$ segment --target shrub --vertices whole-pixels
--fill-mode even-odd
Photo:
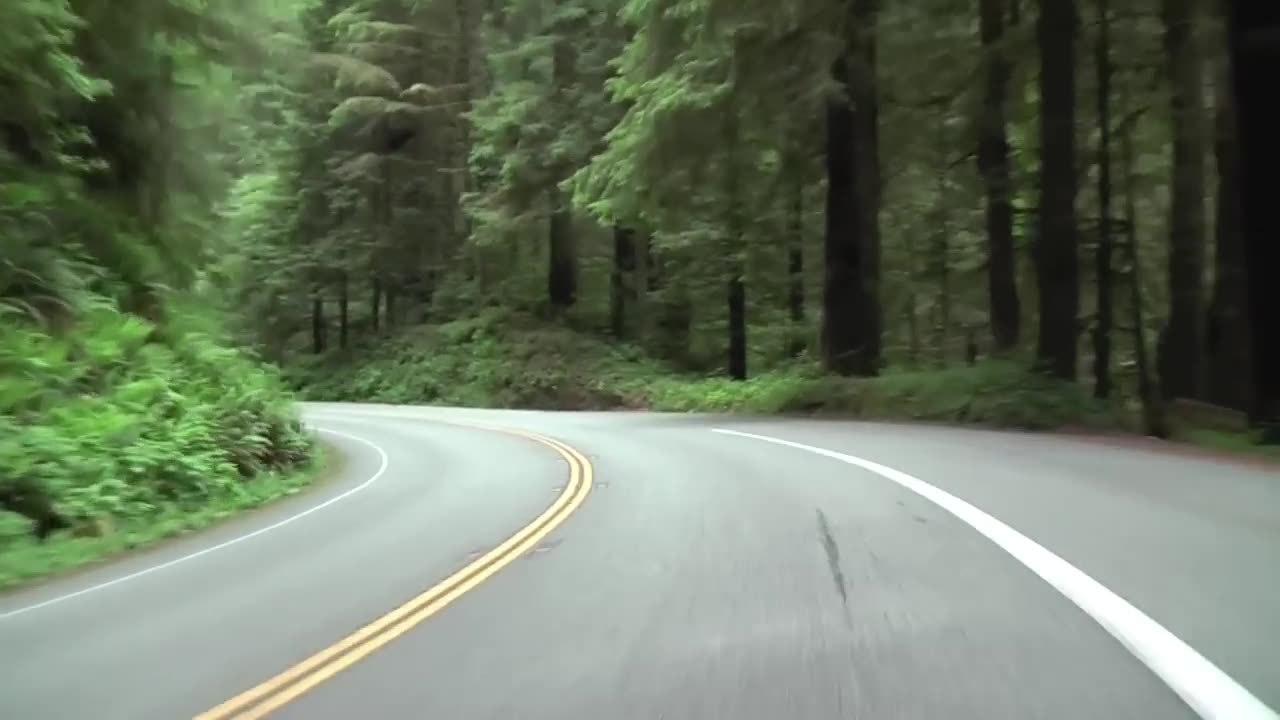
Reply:
[[[312,447],[277,376],[201,333],[182,330],[178,322],[161,332],[153,325],[101,301],[57,334],[28,323],[0,321],[0,509],[28,518],[40,534],[59,527],[110,518],[128,520],[147,517],[166,507],[200,507],[214,497],[241,494],[245,481],[265,472],[286,468],[309,457]]]

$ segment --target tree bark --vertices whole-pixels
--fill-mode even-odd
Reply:
[[[1126,247],[1129,253],[1130,267],[1130,319],[1133,329],[1133,340],[1137,370],[1138,390],[1145,430],[1148,435],[1162,438],[1168,435],[1162,400],[1153,383],[1146,337],[1141,279],[1140,256],[1138,249],[1138,217],[1136,199],[1135,153],[1133,146],[1133,126],[1137,118],[1136,114],[1122,129],[1120,136],[1124,183]]]
[[[339,274],[339,295],[338,300],[339,322],[339,347],[344,350],[348,348],[349,342],[349,288],[347,272],[343,269]]]
[[[1280,216],[1275,207],[1274,188],[1275,167],[1280,167],[1280,140],[1275,132],[1280,125],[1280,106],[1274,99],[1275,68],[1280,60],[1280,44],[1275,39],[1280,30],[1280,15],[1275,4],[1236,0],[1231,7],[1231,53],[1235,89],[1241,164],[1241,195],[1249,326],[1252,341],[1253,401],[1250,410],[1251,424],[1262,430],[1266,441],[1280,443],[1280,333],[1275,333],[1276,309],[1280,307],[1280,284],[1271,277],[1280,265]]]
[[[878,372],[878,359],[874,352],[875,344],[870,336],[874,329],[867,326],[866,309],[872,301],[866,285],[864,239],[859,236],[866,226],[864,201],[866,193],[858,184],[855,132],[856,115],[850,80],[850,66],[858,58],[852,47],[847,47],[832,64],[831,73],[838,90],[826,103],[826,138],[825,143],[827,186],[824,250],[825,269],[823,290],[822,347],[825,368],[838,374],[872,376]],[[856,21],[856,15],[851,12],[851,22]]]
[[[804,151],[807,144],[799,139],[792,141],[787,163],[783,170],[789,190],[784,209],[787,220],[786,232],[787,272],[787,307],[790,324],[786,349],[789,357],[796,357],[803,353],[806,345],[804,328],[806,316],[804,270],[804,199],[806,158]],[[801,138],[800,131],[792,130]]]
[[[992,338],[996,352],[1006,352],[1016,347],[1020,333],[1020,306],[1015,277],[1011,168],[1010,164],[1006,106],[1012,66],[1004,46],[1005,0],[980,0],[980,26],[981,40],[986,56],[982,118],[979,126],[978,165],[986,188],[987,279]]]
[[[548,193],[550,206],[548,288],[550,304],[557,309],[565,309],[575,305],[577,293],[577,257],[573,233],[571,211],[563,192],[553,183]],[[557,93],[563,103],[565,90],[573,83],[575,59],[572,40],[565,31],[555,41],[552,48],[553,80]],[[557,180],[564,176],[565,168],[559,168],[554,176]]]
[[[877,28],[880,0],[853,0],[854,21],[851,36],[855,61],[851,87],[855,99],[854,132],[854,163],[858,177],[856,187],[861,194],[860,235],[864,248],[863,276],[866,298],[862,313],[869,359],[878,371],[882,356],[883,322],[881,300],[881,251],[880,213],[882,192],[879,144],[879,96],[877,50]]]
[[[1227,61],[1216,84],[1215,151],[1218,176],[1216,219],[1215,283],[1210,304],[1206,330],[1208,374],[1207,389],[1209,400],[1216,404],[1248,412],[1252,391],[1249,324],[1247,312],[1248,296],[1246,285],[1247,270],[1242,226],[1239,179],[1240,162],[1233,97],[1229,85],[1230,69]]]
[[[1173,147],[1170,209],[1168,276],[1170,305],[1164,340],[1158,360],[1162,393],[1166,399],[1201,397],[1203,387],[1204,321],[1205,189],[1204,104],[1201,90],[1202,68],[1195,32],[1192,0],[1161,0],[1166,68],[1171,90],[1171,112]]]
[[[747,335],[746,310],[744,226],[738,161],[740,136],[736,105],[731,99],[724,112],[725,118],[724,137],[726,150],[723,165],[724,172],[725,222],[725,254],[727,265],[727,295],[728,329],[727,367],[730,378],[744,381],[747,377]]]
[[[312,300],[312,345],[314,354],[322,354],[326,349],[326,328],[324,314],[324,301],[319,287],[313,289]]]
[[[1077,31],[1076,0],[1041,0],[1037,27],[1041,62],[1040,85],[1040,225],[1035,258],[1039,290],[1040,320],[1037,348],[1037,367],[1056,378],[1075,381],[1077,374],[1077,317],[1079,305],[1076,200],[1078,181],[1075,165],[1075,42]]]
[[[380,280],[375,276],[371,282],[371,294],[370,298],[371,316],[371,323],[372,329],[375,334],[380,332],[381,327],[380,306],[382,298],[382,290]]]
[[[616,225],[613,230],[613,267],[611,275],[610,314],[611,333],[618,339],[626,338],[630,333],[628,322],[629,302],[636,297],[635,282],[636,253],[635,248],[635,233],[632,229]]]
[[[549,245],[550,249],[548,279],[549,301],[554,308],[567,309],[576,303],[577,287],[576,251],[574,244],[571,215],[562,193],[557,189],[553,189],[550,194],[553,207],[550,217],[549,230]]]
[[[1111,392],[1111,337],[1113,322],[1113,284],[1112,269],[1113,239],[1112,230],[1111,103],[1112,71],[1110,49],[1110,15],[1109,0],[1097,0],[1098,28],[1095,62],[1097,78],[1097,108],[1100,133],[1098,151],[1098,202],[1100,218],[1095,263],[1097,291],[1097,314],[1094,332],[1094,351],[1093,368],[1095,397],[1102,399],[1109,397]]]
[[[792,180],[789,214],[788,243],[787,255],[788,259],[788,312],[791,326],[787,352],[790,357],[796,357],[803,353],[806,344],[804,339],[805,313],[803,207],[804,182],[802,174],[796,173]]]

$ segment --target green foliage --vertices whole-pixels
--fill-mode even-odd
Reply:
[[[215,287],[207,270],[216,246],[211,234],[215,207],[236,169],[231,122],[240,108],[234,101],[236,66],[260,56],[258,42],[280,18],[276,12],[241,0],[210,6],[178,0],[124,3],[105,0],[6,3],[0,14],[0,85],[7,90],[0,113],[0,421],[0,556],[8,560],[17,544],[12,528],[42,536],[64,528],[95,535],[123,523],[141,533],[165,514],[202,512],[258,495],[257,479],[306,463],[313,449],[277,376],[227,344],[208,308]],[[0,569],[0,582],[28,573]]]
[[[110,521],[99,518],[93,524],[81,526],[76,533],[57,536],[41,541],[30,536],[30,520],[14,513],[0,511],[0,590],[32,579],[79,566],[144,546],[153,542],[211,526],[236,513],[300,492],[337,464],[337,458],[323,456],[286,473],[262,475],[236,493],[210,498],[198,508],[167,506],[144,518],[134,521]]]
[[[0,507],[15,509],[38,521],[44,513],[74,524],[100,519],[135,520],[153,515],[164,507],[198,508],[212,498],[234,496],[244,491],[244,483],[263,473],[283,470],[308,459],[311,445],[276,378],[199,332],[185,332],[176,320],[163,329],[103,302],[78,314],[72,325],[56,336],[28,324],[0,323],[0,475]]]
[[[650,358],[636,348],[603,342],[565,328],[495,309],[472,318],[423,327],[350,354],[320,357],[291,371],[290,380],[312,400],[566,410],[626,408],[684,412],[802,413],[862,418],[967,423],[1006,428],[1047,429],[1070,427],[1116,427],[1122,416],[1091,398],[1082,388],[1043,377],[1013,362],[990,361],[976,366],[933,371],[895,372],[870,380],[828,377],[805,363],[763,374],[745,382],[681,373]]]
[[[586,338],[567,329],[548,325],[500,311],[494,311],[436,326],[426,326],[347,355],[335,354],[292,367],[289,378],[310,399],[369,401],[410,404],[432,403],[476,407],[492,406],[570,410],[597,409],[622,406],[627,400],[609,387],[606,378],[611,368],[620,367],[630,351]]]

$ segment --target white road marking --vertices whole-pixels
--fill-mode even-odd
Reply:
[[[1206,720],[1277,720],[1280,716],[1215,665],[1169,631],[1093,578],[1021,533],[971,504],[904,472],[859,457],[772,437],[715,427],[712,432],[757,440],[802,450],[845,462],[884,477],[930,501],[978,531],[1051,585],[1095,620],[1159,677],[1199,715]]]
[[[380,456],[380,466],[374,474],[359,485],[303,511],[272,524],[224,542],[142,570],[73,592],[58,596],[41,602],[0,613],[0,620],[4,620],[118,585],[216,552],[283,527],[352,496],[370,486],[383,476],[389,465],[389,457],[381,447],[366,439],[338,431],[316,427],[318,431],[367,445],[375,450]]]

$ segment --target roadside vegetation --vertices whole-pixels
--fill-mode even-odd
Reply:
[[[1263,334],[1267,315],[1249,309],[1243,290],[1249,272],[1238,200],[1238,147],[1229,87],[1224,18],[1188,0],[1145,0],[1122,8],[1106,0],[879,3],[860,0],[642,1],[313,0],[279,18],[283,67],[310,66],[310,72],[267,71],[253,88],[271,121],[255,135],[256,160],[230,191],[224,267],[240,340],[283,367],[291,385],[307,398],[568,409],[627,408],[817,414],[978,424],[1015,428],[1107,428],[1175,438],[1214,437],[1248,448],[1275,425],[1277,409]]]
[[[531,408],[796,413],[1038,429],[1132,430],[1243,450],[1280,439],[1280,363],[1270,354],[1267,268],[1250,262],[1239,200],[1239,153],[1223,18],[1206,4],[1184,0],[1012,0],[880,2],[865,0],[225,0],[13,0],[0,9],[0,566],[0,582],[98,553],[76,549],[130,544],[294,489],[317,451],[295,414],[295,393],[305,398]]]
[[[0,9],[0,86],[5,89],[0,125],[0,587],[204,523],[228,512],[289,492],[308,476],[316,451],[278,374],[236,346],[226,328],[211,263],[217,253],[217,202],[235,172],[231,138],[212,135],[207,122],[235,117],[234,53],[250,16],[240,9],[211,14],[179,2],[134,3],[19,0]]]

